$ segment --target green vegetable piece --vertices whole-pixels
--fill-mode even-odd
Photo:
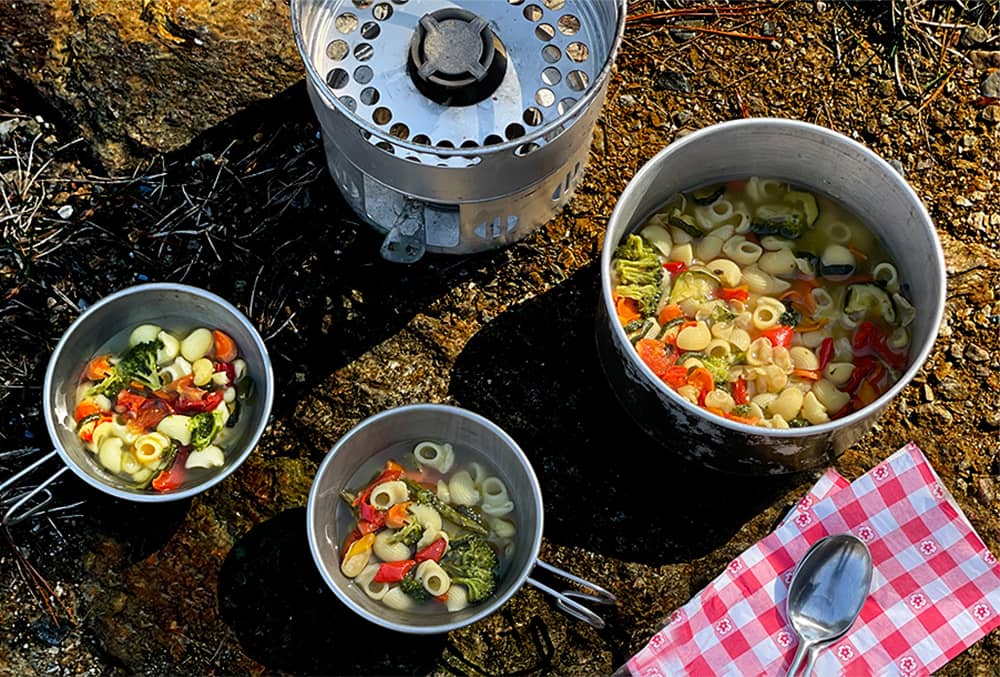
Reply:
[[[785,303],[785,310],[779,319],[779,324],[784,326],[793,327],[797,326],[801,321],[801,314],[788,303]]]
[[[844,313],[853,317],[860,315],[865,317],[880,316],[889,324],[894,324],[896,320],[896,312],[892,299],[884,289],[875,283],[860,283],[851,285],[847,289],[845,297]]]
[[[817,202],[813,194],[805,191],[791,190],[784,196],[784,201],[797,206],[801,209],[805,219],[805,226],[812,227],[818,218],[819,212]]]
[[[447,550],[439,563],[450,577],[452,584],[462,584],[468,589],[468,602],[478,603],[490,596],[496,588],[498,575],[499,561],[496,553],[493,548],[483,536],[472,534],[450,541]]]
[[[416,502],[425,505],[429,505],[437,510],[443,518],[472,532],[486,536],[489,532],[487,528],[477,521],[458,511],[451,505],[443,501],[433,492],[423,487],[418,483],[404,476],[402,479]]]
[[[423,534],[424,528],[417,520],[413,519],[408,522],[393,534],[386,539],[390,544],[402,543],[408,546],[413,546],[419,541]]]
[[[687,270],[678,276],[672,287],[670,295],[670,303],[678,303],[686,299],[693,299],[699,302],[705,302],[713,298],[722,284],[717,277],[705,270]]]
[[[112,398],[134,381],[139,383],[153,390],[159,390],[162,386],[157,361],[157,351],[163,348],[163,343],[159,339],[137,344],[128,350],[112,368],[102,381],[96,385],[90,390],[90,394],[100,394]]]
[[[728,383],[731,364],[727,357],[717,356],[707,358],[701,361],[712,376],[713,380],[717,386],[723,385]]]
[[[741,404],[734,407],[732,413],[738,416],[745,418],[750,416],[752,412],[750,404]]]
[[[758,207],[751,221],[751,231],[760,236],[777,235],[790,239],[798,239],[803,234],[807,227],[806,218],[803,212],[788,204],[765,204]]]
[[[191,417],[189,424],[189,429],[191,432],[191,444],[194,450],[198,451],[202,450],[211,444],[214,439],[223,429],[225,422],[226,416],[217,410],[215,411],[198,413]]]
[[[717,201],[725,192],[725,184],[717,184],[696,189],[691,193],[691,197],[696,204],[701,205],[710,205]]]
[[[641,313],[648,315],[654,313],[662,293],[661,284],[664,273],[660,259],[654,248],[638,235],[629,234],[624,242],[617,248],[614,265],[618,284],[615,290],[619,296],[633,299],[639,302]]]
[[[705,235],[705,232],[697,223],[694,216],[684,213],[679,210],[674,210],[668,218],[670,224],[682,230],[693,237],[699,238]]]
[[[809,426],[811,424],[805,419],[800,417],[796,417],[789,421],[788,424],[790,428],[800,428]]]
[[[400,582],[400,589],[406,594],[417,601],[425,601],[430,599],[431,595],[420,581],[416,577],[415,573],[416,567],[412,567]]]

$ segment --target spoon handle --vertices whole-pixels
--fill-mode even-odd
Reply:
[[[786,677],[794,677],[806,654],[810,646],[810,644],[800,639],[800,642],[790,667],[787,673]]]
[[[814,646],[810,646],[808,652],[808,658],[806,662],[806,666],[803,673],[803,677],[810,677],[816,657],[819,652],[819,647]]]

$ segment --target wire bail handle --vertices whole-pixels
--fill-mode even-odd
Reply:
[[[12,502],[0,518],[0,523],[4,526],[12,526],[26,519],[43,509],[53,498],[47,487],[69,469],[65,464],[37,486],[20,494],[16,494],[8,499],[2,498],[5,492],[15,486],[18,481],[30,474],[51,459],[57,456],[57,452],[53,450],[35,461],[0,484],[0,509],[5,507]],[[42,494],[41,500],[31,503],[32,499]],[[17,512],[23,508],[23,512]]]
[[[575,590],[567,590],[559,591],[530,577],[525,580],[530,584],[555,598],[557,607],[567,614],[585,622],[597,629],[603,629],[606,625],[605,620],[599,615],[576,600],[580,600],[608,606],[614,605],[618,602],[616,596],[602,587],[538,559],[536,565],[593,592],[583,592]]]

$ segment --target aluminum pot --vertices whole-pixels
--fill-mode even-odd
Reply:
[[[929,355],[938,332],[946,297],[946,274],[942,249],[933,224],[918,196],[896,170],[866,147],[832,130],[799,121],[763,118],[733,121],[710,126],[675,141],[645,164],[626,187],[609,220],[601,258],[602,290],[598,309],[597,338],[602,365],[613,389],[622,404],[647,433],[695,461],[719,470],[741,474],[780,474],[825,466],[868,431],[892,399],[910,382]],[[872,404],[845,417],[819,425],[783,430],[755,427],[715,417],[676,394],[638,358],[617,318],[612,297],[611,260],[621,238],[642,224],[675,193],[708,183],[740,179],[751,176],[783,179],[839,201],[855,213],[881,238],[908,288],[917,311],[907,366],[900,379]]]
[[[497,426],[478,414],[452,406],[432,404],[414,404],[387,410],[364,420],[341,438],[328,454],[315,475],[307,505],[307,534],[314,561],[326,583],[339,599],[353,611],[372,622],[392,630],[417,634],[444,633],[473,623],[495,612],[526,582],[555,597],[557,606],[567,613],[598,628],[604,627],[604,620],[577,600],[614,605],[615,597],[604,589],[538,559],[543,527],[543,507],[540,487],[528,459],[512,438]],[[339,493],[354,480],[354,475],[366,460],[395,445],[416,443],[421,440],[433,440],[480,451],[493,464],[507,487],[515,506],[512,516],[517,525],[512,554],[494,594],[486,601],[459,611],[411,612],[394,610],[370,598],[340,571],[341,546],[347,533],[338,531],[338,511],[347,511]],[[560,592],[528,576],[536,566],[569,580],[590,591],[571,590]]]
[[[39,505],[37,493],[69,469],[92,487],[118,498],[138,502],[162,502],[184,499],[218,484],[243,463],[255,447],[266,426],[272,404],[274,386],[271,364],[263,340],[248,319],[235,307],[217,295],[195,287],[170,283],[153,283],[130,287],[107,296],[85,310],[63,334],[49,361],[43,387],[43,407],[47,428],[55,449],[0,485],[0,490],[12,486],[57,454],[65,465],[5,512],[3,523],[18,521]],[[77,435],[73,416],[77,388],[88,360],[111,343],[111,351],[125,349],[130,330],[143,323],[154,323],[169,330],[186,331],[199,326],[218,328],[234,339],[247,366],[247,375],[254,383],[253,396],[243,403],[239,418],[227,443],[225,465],[211,472],[199,472],[178,489],[165,492],[153,492],[134,489],[128,482],[105,471],[93,454],[84,448]]]

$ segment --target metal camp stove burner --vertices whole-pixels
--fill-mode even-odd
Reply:
[[[388,235],[381,251],[390,260],[413,261],[425,252],[468,253],[500,246],[521,238],[552,218],[572,195],[586,165],[593,128],[602,107],[613,62],[624,28],[626,0],[291,0],[293,28],[307,72],[307,87],[321,126],[330,172],[349,205],[364,219]]]
[[[466,10],[457,8],[445,8],[423,15],[411,41],[409,56],[409,72],[418,90],[431,99],[445,106],[463,106],[478,103],[493,93],[501,83],[506,72],[507,62],[503,47],[483,18]]]

